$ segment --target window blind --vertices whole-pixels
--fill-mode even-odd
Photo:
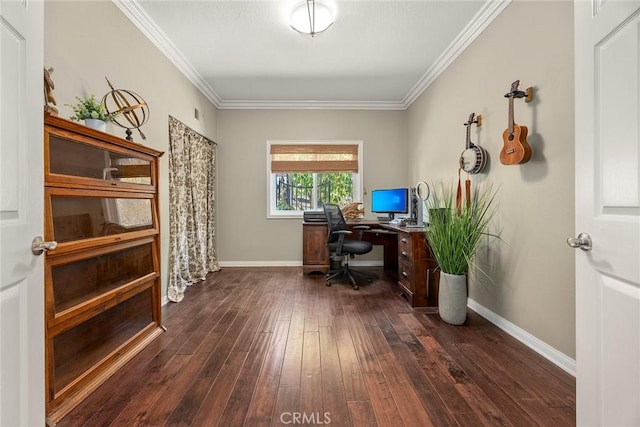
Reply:
[[[358,172],[358,145],[354,144],[272,144],[270,149],[271,163],[271,171],[279,173],[308,172]]]

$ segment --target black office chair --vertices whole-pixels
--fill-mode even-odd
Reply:
[[[356,240],[345,238],[353,233],[348,230],[347,224],[338,205],[332,204],[324,204],[323,207],[328,225],[328,237],[327,239],[331,262],[333,266],[333,261],[341,263],[341,268],[329,271],[327,275],[327,286],[331,286],[331,281],[343,277],[347,277],[353,288],[358,291],[359,287],[353,275],[359,275],[365,277],[370,283],[373,279],[364,273],[349,269],[348,260],[356,255],[366,254],[371,251],[373,247],[371,243],[362,240],[364,230],[371,228],[365,225],[351,227],[358,230],[358,239]]]

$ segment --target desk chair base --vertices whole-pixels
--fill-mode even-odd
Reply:
[[[368,274],[358,271],[350,269],[347,260],[343,264],[341,269],[329,271],[326,276],[326,286],[332,286],[331,280],[347,277],[352,286],[354,290],[359,290],[359,286],[354,276],[355,274],[367,279],[370,284],[372,282],[372,278]]]

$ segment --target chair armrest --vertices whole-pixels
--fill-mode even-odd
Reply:
[[[348,230],[337,230],[332,232],[332,234],[334,234],[338,235],[338,240],[336,243],[337,245],[335,254],[339,256],[342,255],[342,248],[344,240],[346,235],[348,235],[352,234],[352,232]]]
[[[367,230],[371,229],[371,227],[367,225],[359,225],[351,227],[354,228],[352,229],[358,230],[358,240],[362,240],[364,231]]]

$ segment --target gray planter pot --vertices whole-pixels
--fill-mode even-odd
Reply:
[[[466,275],[454,275],[442,272],[441,271],[440,278],[438,303],[439,313],[442,320],[450,324],[456,325],[460,325],[465,322],[467,314],[467,294]]]

